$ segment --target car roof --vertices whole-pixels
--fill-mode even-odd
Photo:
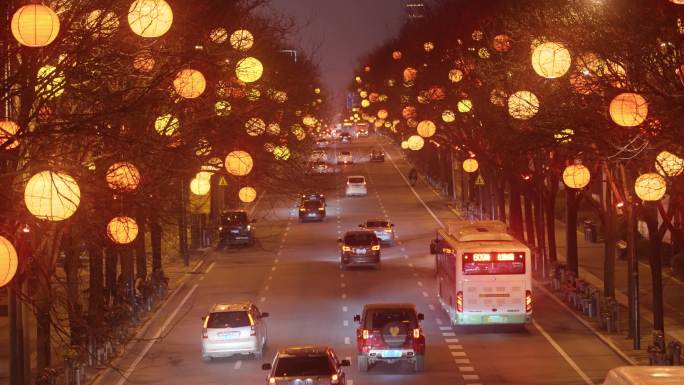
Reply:
[[[367,219],[366,218],[365,223],[372,222],[384,222],[389,223],[389,221],[384,219],[380,219],[376,218],[377,219]]]
[[[611,369],[607,375],[604,383],[611,385],[620,385],[624,384],[635,385],[669,385],[682,384],[684,379],[684,368],[680,367],[666,366],[624,366]]]
[[[375,232],[374,232],[370,230],[350,230],[352,231],[347,231],[345,234],[345,238],[347,235],[364,234],[370,234],[375,235]]]
[[[238,213],[246,213],[246,210],[242,209],[236,209],[232,210],[225,210],[221,213],[223,214]]]
[[[364,310],[377,309],[410,309],[415,310],[415,305],[410,303],[376,303],[374,304],[368,304],[364,305]]]
[[[323,355],[327,353],[330,348],[326,346],[308,345],[304,346],[293,346],[282,348],[277,352],[280,357],[287,356],[302,356],[319,355]]]
[[[252,302],[242,302],[238,303],[230,303],[214,304],[211,309],[211,312],[215,312],[236,311],[247,311],[252,306]]]
[[[361,175],[351,175],[347,177],[347,179],[354,178],[364,178],[365,180],[365,177]]]

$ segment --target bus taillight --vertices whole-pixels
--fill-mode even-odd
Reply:
[[[463,312],[463,292],[459,291],[456,296],[456,308],[457,312]]]
[[[532,311],[532,294],[530,290],[526,290],[525,305],[526,312],[529,313]]]

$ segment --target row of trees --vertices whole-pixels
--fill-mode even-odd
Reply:
[[[417,150],[412,156],[425,162],[448,164],[443,177],[451,180],[450,154],[462,160],[475,158],[489,190],[482,204],[492,208],[492,216],[508,221],[512,232],[536,248],[549,262],[556,263],[555,211],[559,189],[566,197],[568,268],[578,273],[577,214],[580,201],[593,207],[601,222],[606,246],[604,266],[605,296],[614,297],[616,240],[626,239],[631,260],[636,262],[637,217],[646,223],[650,240],[648,252],[653,284],[654,329],[663,331],[661,241],[669,229],[676,252],[683,251],[681,172],[684,168],[682,133],[684,125],[684,6],[675,1],[621,0],[567,0],[551,2],[525,1],[492,1],[488,2],[440,1],[421,19],[409,22],[395,39],[374,50],[362,62],[349,89],[364,98],[360,114],[378,127],[386,127],[404,147]],[[570,188],[559,183],[563,178]],[[434,128],[423,121],[435,122]]]
[[[261,16],[255,10],[262,6],[263,0],[222,1],[102,0],[53,0],[46,3],[51,18],[28,18],[28,23],[49,23],[33,29],[38,33],[57,28],[55,40],[42,47],[28,47],[6,21],[2,30],[3,77],[0,81],[0,99],[5,108],[0,137],[0,215],[3,219],[2,235],[11,240],[19,253],[19,271],[10,285],[34,313],[37,321],[37,364],[39,372],[51,365],[52,347],[65,352],[66,346],[83,345],[88,339],[102,345],[118,327],[109,321],[118,301],[131,299],[134,278],[149,279],[151,268],[156,276],[162,276],[162,240],[166,235],[180,239],[180,252],[187,253],[187,204],[204,198],[219,176],[225,178],[235,194],[227,199],[238,205],[237,189],[251,187],[239,198],[246,203],[269,188],[278,187],[301,170],[299,159],[319,123],[316,116],[323,107],[315,66],[304,55],[290,56],[285,40],[291,26],[287,20]],[[0,14],[16,17],[24,1],[2,1]],[[30,177],[46,170],[47,182],[25,192]],[[78,260],[86,255],[89,268],[84,271]],[[64,272],[57,268],[60,255],[64,260]],[[233,151],[241,151],[231,160],[225,157]]]

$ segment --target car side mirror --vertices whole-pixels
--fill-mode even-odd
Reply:
[[[417,316],[419,321],[423,321],[424,319],[424,314],[422,313],[418,313],[418,315]]]
[[[263,364],[262,365],[262,370],[270,370],[272,369],[272,365],[269,363],[265,363]]]
[[[437,240],[432,240],[430,244],[430,254],[434,255],[437,254]]]
[[[351,365],[350,361],[346,359],[344,359],[340,362],[340,366],[347,367]]]
[[[390,227],[394,227],[394,224],[392,223],[390,223]]]
[[[342,243],[342,239],[340,238],[338,238],[337,242],[340,243]]]
[[[201,319],[203,322],[205,321],[207,317],[206,316],[202,316]]]
[[[262,312],[261,314],[261,318],[265,318],[269,317],[269,313],[267,312]]]
[[[359,224],[358,227],[363,228],[364,227],[363,224]]]
[[[355,315],[353,318],[354,321],[356,322],[360,322],[361,320],[361,319],[360,315]]]

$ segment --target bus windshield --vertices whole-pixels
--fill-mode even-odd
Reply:
[[[463,266],[462,270],[465,275],[512,275],[525,273],[525,254],[521,252],[510,253],[502,252],[497,253],[463,253]]]

